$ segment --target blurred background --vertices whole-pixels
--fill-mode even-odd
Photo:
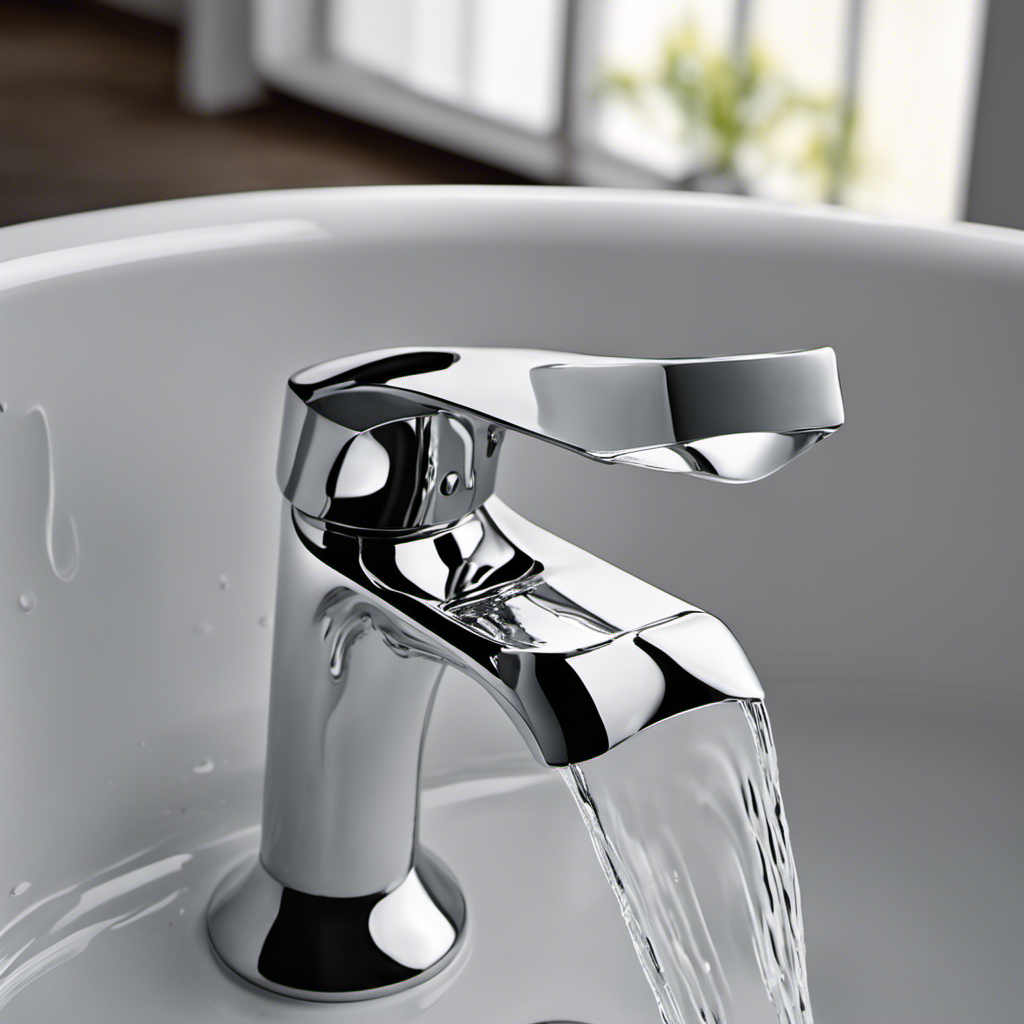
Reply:
[[[545,183],[675,188],[747,194],[788,203],[826,202],[905,220],[961,220],[1024,227],[1024,134],[1019,131],[1024,79],[1024,4],[1016,0],[96,0],[0,0],[0,224],[110,206],[204,194],[289,187],[413,183]]]

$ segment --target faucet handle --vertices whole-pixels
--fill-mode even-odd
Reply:
[[[305,515],[354,530],[412,529],[452,523],[482,504],[493,491],[498,452],[505,428],[553,443],[594,460],[736,482],[765,478],[843,424],[844,413],[834,353],[832,348],[730,357],[660,359],[618,358],[539,350],[492,348],[404,348],[365,353],[320,364],[296,373],[289,381],[278,469],[279,483],[286,498]]]

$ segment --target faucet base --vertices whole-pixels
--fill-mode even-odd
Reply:
[[[465,933],[466,906],[454,879],[435,857],[420,848],[414,866],[403,882],[387,893],[344,898],[315,895],[288,888],[275,879],[256,856],[235,868],[217,887],[208,910],[208,931],[213,949],[223,964],[248,982],[276,993],[310,1001],[331,1002],[363,1000],[396,993],[435,975],[455,959]]]

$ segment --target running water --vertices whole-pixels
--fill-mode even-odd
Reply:
[[[699,709],[647,730],[642,738],[622,745],[595,760],[561,769],[586,823],[603,868],[612,887],[665,1023],[686,1024],[813,1024],[807,989],[804,940],[798,884],[779,787],[777,761],[768,716],[761,702],[731,702]]]

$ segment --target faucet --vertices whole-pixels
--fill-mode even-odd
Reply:
[[[615,358],[520,349],[406,348],[364,353],[321,364],[294,374],[287,388],[277,476],[283,495],[261,850],[222,881],[210,904],[207,930],[221,961],[255,986],[317,1002],[358,1000],[393,993],[432,977],[454,959],[465,929],[466,905],[451,871],[417,841],[419,774],[424,735],[440,677],[450,666],[484,686],[515,724],[536,760],[551,767],[587,762],[665,718],[718,702],[762,699],[764,693],[742,649],[719,619],[622,571],[525,520],[492,494],[505,431],[519,431],[595,460],[736,482],[756,480],[777,470],[843,424],[843,404],[832,349],[714,358],[668,359]]]

